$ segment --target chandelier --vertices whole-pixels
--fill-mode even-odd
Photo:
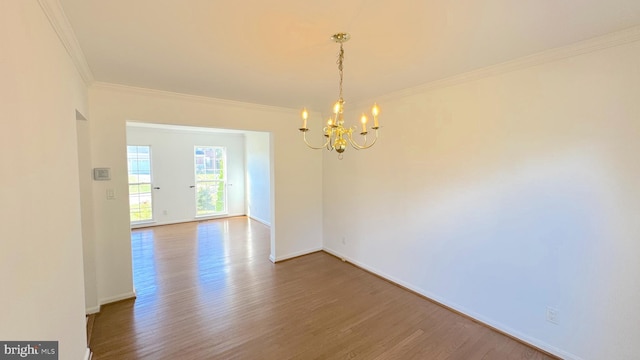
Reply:
[[[303,134],[303,138],[305,143],[309,148],[318,150],[325,148],[330,151],[335,149],[338,154],[338,158],[342,160],[342,154],[347,147],[347,143],[357,150],[370,148],[374,145],[378,138],[378,131],[379,127],[378,118],[380,111],[376,103],[371,110],[373,118],[373,126],[370,128],[375,131],[375,137],[369,144],[367,140],[367,116],[363,113],[361,117],[361,130],[362,142],[358,143],[353,137],[353,133],[357,131],[357,126],[344,127],[343,110],[344,112],[343,85],[343,68],[344,54],[343,43],[350,39],[349,33],[338,33],[330,37],[333,41],[340,44],[337,63],[339,72],[339,96],[333,107],[333,114],[327,121],[327,126],[323,128],[323,132],[326,139],[324,144],[316,147],[310,144],[307,140],[306,135],[309,130],[307,127],[307,122],[309,115],[305,107],[301,114],[303,121],[303,125],[299,129]]]

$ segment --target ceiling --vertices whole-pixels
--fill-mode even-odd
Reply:
[[[640,1],[636,0],[439,0],[329,0],[325,1],[277,0],[220,1],[216,0],[60,0],[96,81],[290,108],[306,107],[318,111],[327,110],[337,97],[338,79],[336,60],[338,45],[329,39],[336,32],[348,31],[353,38],[345,44],[344,79],[344,94],[347,105],[411,87],[635,26],[640,24]]]

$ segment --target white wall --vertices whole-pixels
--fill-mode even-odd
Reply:
[[[247,212],[248,216],[265,224],[271,225],[271,203],[270,199],[271,195],[270,170],[271,172],[269,133],[247,132],[245,136],[246,146],[246,167],[247,171],[246,175],[247,191]]]
[[[272,165],[271,192],[273,208],[271,223],[272,240],[271,259],[279,260],[322,249],[322,207],[321,203],[322,159],[321,153],[307,152],[297,133],[298,111],[176,94],[104,84],[96,84],[89,89],[91,117],[93,167],[110,167],[112,171],[112,182],[94,182],[94,200],[95,214],[98,291],[101,302],[132,295],[130,233],[128,216],[126,146],[126,121],[270,132],[272,139],[271,159]],[[106,200],[105,193],[107,188],[114,188],[117,195],[115,200]]]
[[[86,114],[86,87],[44,13],[36,1],[1,1],[0,6],[0,111],[2,117],[2,129],[0,133],[0,161],[2,168],[0,175],[0,283],[2,287],[0,298],[0,340],[48,340],[59,341],[59,351],[63,359],[82,359],[85,355],[86,347],[82,249],[75,109]]]
[[[332,154],[325,155],[323,173],[324,245],[328,250],[520,338],[570,359],[632,359],[640,352],[640,266],[640,220],[640,43],[636,42],[460,84],[380,100],[382,137],[373,149],[357,152],[348,149],[341,162]],[[559,310],[558,326],[544,320],[547,305]]]
[[[151,145],[153,186],[161,189],[153,191],[154,222],[158,225],[196,220],[195,213],[195,189],[189,187],[194,185],[194,146],[222,146],[226,147],[227,167],[226,171],[227,181],[227,216],[245,215],[245,144],[244,135],[240,133],[228,133],[214,132],[209,129],[198,131],[190,128],[176,129],[169,129],[149,127],[140,127],[133,125],[127,126],[127,145]]]

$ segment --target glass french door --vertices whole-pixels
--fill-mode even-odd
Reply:
[[[147,222],[153,220],[153,206],[151,178],[151,151],[150,146],[131,145],[127,147],[127,154],[129,189],[130,217],[131,223]]]
[[[195,185],[196,217],[220,215],[227,213],[226,161],[226,148],[213,146],[194,146],[195,176]]]

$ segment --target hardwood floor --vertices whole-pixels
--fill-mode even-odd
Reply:
[[[135,286],[138,298],[104,306],[95,319],[90,346],[96,360],[115,359],[510,359],[553,359],[546,355],[353,266],[321,251],[274,265],[269,260],[269,228],[244,217],[133,230],[132,235]]]

